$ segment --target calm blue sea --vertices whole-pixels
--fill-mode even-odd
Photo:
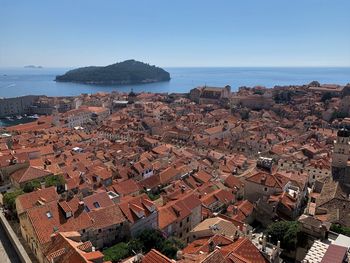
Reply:
[[[217,68],[164,68],[171,73],[171,81],[158,83],[138,85],[110,85],[106,86],[69,83],[59,83],[54,81],[55,76],[66,72],[69,68],[45,68],[41,69],[21,68],[0,68],[0,97],[13,97],[31,94],[39,95],[60,96],[78,95],[82,93],[89,93],[119,91],[130,91],[132,87],[135,92],[145,91],[148,92],[187,92],[192,88],[201,85],[223,86],[228,84],[235,90],[241,86],[251,86],[262,85],[268,87],[272,87],[276,85],[303,84],[316,80],[322,83],[330,83],[345,84],[350,82],[350,68],[240,68],[236,67],[228,68]]]

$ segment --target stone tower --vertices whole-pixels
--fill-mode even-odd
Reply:
[[[343,182],[349,185],[350,181],[350,168],[349,164],[350,152],[350,131],[346,129],[342,129],[338,131],[336,140],[334,143],[334,150],[332,156],[332,176],[334,180]]]

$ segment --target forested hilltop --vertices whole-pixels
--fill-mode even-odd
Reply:
[[[150,83],[170,80],[170,74],[166,71],[164,69],[141,62],[133,60],[126,60],[126,61],[110,65],[103,67],[97,66],[83,67],[68,71],[64,75],[56,76],[56,81],[69,82],[76,82],[90,84],[131,84]]]

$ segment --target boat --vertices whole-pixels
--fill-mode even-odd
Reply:
[[[16,118],[19,120],[23,118],[21,115],[17,115]]]
[[[40,117],[36,114],[28,116],[28,118],[34,119],[38,119]]]
[[[9,121],[15,121],[10,117],[9,116],[5,118],[8,120]]]

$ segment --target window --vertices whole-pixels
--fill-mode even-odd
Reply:
[[[182,222],[180,222],[180,227],[182,227]]]
[[[46,216],[50,219],[53,217],[51,212],[49,210],[47,213],[46,211]]]
[[[265,186],[264,191],[267,192],[268,190],[267,186],[266,188]]]
[[[98,229],[98,233],[101,233],[101,229]]]
[[[100,204],[98,202],[94,202],[93,204],[95,208],[100,208]]]
[[[187,217],[187,222],[189,222],[189,217]]]

